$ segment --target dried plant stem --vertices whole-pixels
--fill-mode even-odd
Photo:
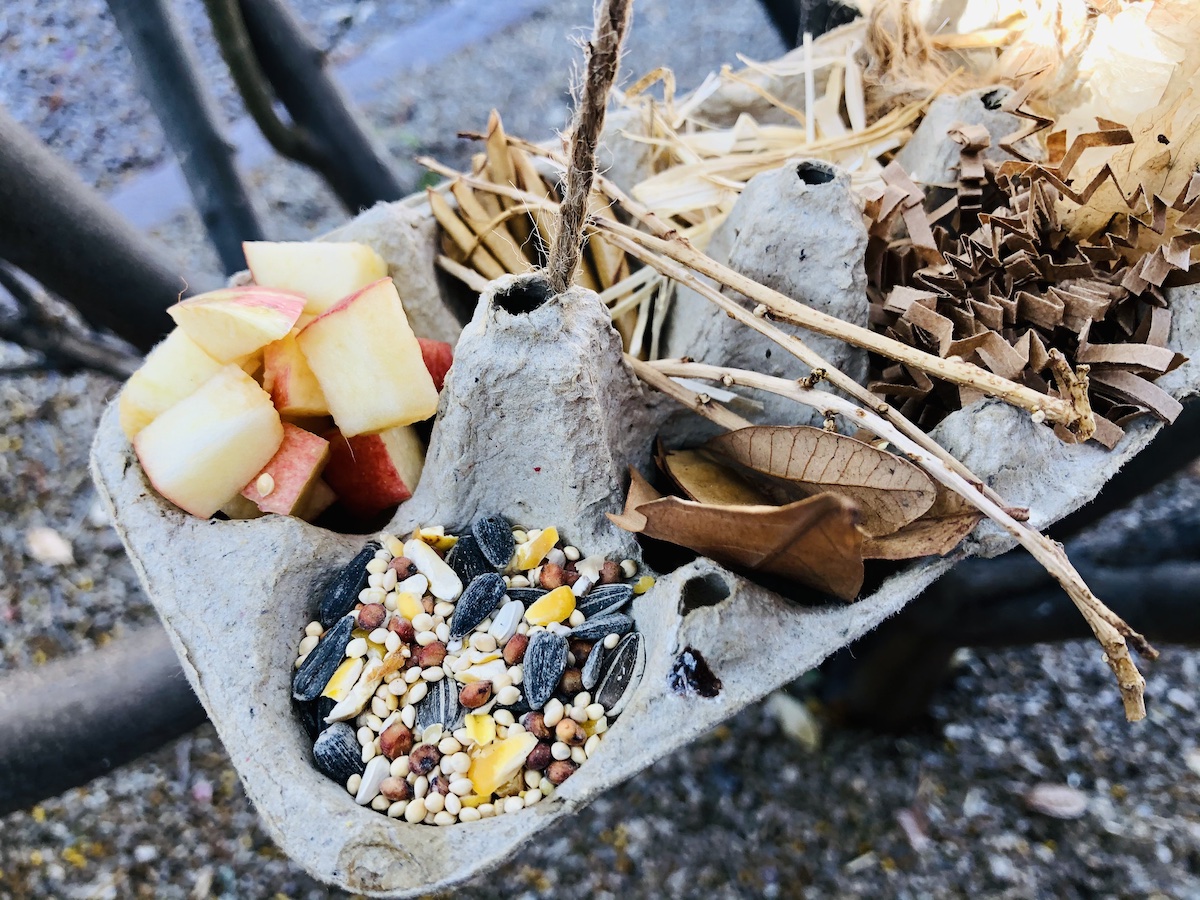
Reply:
[[[681,240],[656,237],[631,227],[605,220],[592,220],[593,227],[610,234],[623,236],[743,294],[780,319],[823,335],[830,336],[920,370],[953,384],[969,387],[1035,413],[1041,413],[1048,421],[1065,426],[1082,442],[1094,434],[1094,418],[1084,396],[1073,403],[1068,400],[1050,397],[959,359],[944,359],[808,307],[717,262]]]
[[[660,361],[653,363],[640,363],[636,368],[640,372],[650,368],[665,376],[694,378],[769,391],[820,411],[844,416],[866,430],[889,441],[931,476],[958,494],[1006,530],[1033,556],[1062,587],[1074,603],[1101,644],[1108,664],[1116,676],[1128,721],[1138,721],[1145,717],[1144,680],[1129,654],[1128,643],[1142,655],[1153,660],[1158,655],[1146,640],[1106,606],[1092,593],[1066,556],[1061,546],[1032,528],[1014,520],[1004,508],[979,492],[974,485],[950,469],[886,420],[836,395],[803,387],[798,383],[749,371],[702,364],[674,361]],[[687,404],[704,415],[709,404],[695,403],[694,396]]]
[[[628,28],[633,0],[602,0],[596,12],[593,38],[586,47],[587,56],[586,71],[580,100],[572,127],[566,185],[559,215],[559,223],[549,257],[547,274],[552,290],[561,294],[573,283],[581,252],[583,232],[596,165],[596,148],[604,123],[609,93],[617,74],[622,44]]]

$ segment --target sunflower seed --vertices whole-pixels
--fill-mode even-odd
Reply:
[[[581,625],[571,630],[569,637],[574,639],[592,641],[599,641],[609,634],[617,634],[624,635],[632,629],[633,621],[631,617],[622,613],[611,612],[588,619]]]
[[[357,739],[354,727],[350,723],[339,722],[324,730],[317,738],[313,747],[314,760],[318,769],[336,782],[344,784],[352,774],[361,774],[365,768],[362,759],[362,749]]]
[[[610,584],[597,586],[584,596],[579,598],[576,603],[576,609],[583,613],[586,617],[590,618],[614,611],[625,605],[633,597],[633,586],[628,584]]]
[[[464,584],[468,584],[480,575],[495,572],[495,568],[485,557],[473,535],[465,533],[447,554],[446,561],[461,579]]]
[[[461,726],[464,712],[459,702],[460,685],[453,679],[446,678],[430,684],[427,695],[417,706],[417,727],[422,731],[435,724],[441,724],[446,732],[450,732]]]
[[[507,592],[510,599],[519,601],[526,606],[531,604],[548,592],[539,588],[509,588]]]
[[[626,636],[613,652],[610,666],[594,696],[594,700],[602,705],[610,718],[617,716],[624,710],[642,677],[646,661],[646,652],[642,635],[636,632]]]
[[[478,518],[472,525],[471,532],[482,554],[494,567],[502,569],[508,565],[516,548],[511,523],[500,514]]]
[[[595,641],[581,672],[582,685],[585,690],[590,691],[599,683],[605,670],[605,660],[609,656],[609,652],[604,646],[602,641]]]
[[[568,643],[565,637],[546,631],[535,633],[530,639],[523,662],[523,685],[528,702],[532,708],[538,709],[545,705],[553,694],[567,666]]]
[[[350,611],[358,601],[359,594],[366,586],[369,574],[366,570],[366,566],[381,547],[380,543],[372,541],[367,543],[363,548],[333,579],[327,587],[319,605],[319,621],[326,628]]]
[[[352,615],[345,615],[322,636],[315,648],[311,651],[295,674],[293,682],[293,695],[295,699],[304,702],[315,700],[321,693],[338,667],[343,661],[346,648],[351,639],[356,620]]]
[[[454,640],[461,639],[467,635],[496,609],[505,593],[505,585],[502,577],[493,571],[479,576],[472,580],[459,598],[450,622],[449,639]]]

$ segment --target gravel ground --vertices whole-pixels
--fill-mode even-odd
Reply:
[[[594,804],[555,835],[543,835],[501,869],[454,893],[456,897],[744,897],[941,896],[1200,897],[1200,748],[1197,741],[1200,653],[1169,647],[1148,675],[1152,715],[1139,727],[1124,724],[1116,691],[1093,643],[960,655],[954,676],[936,696],[930,728],[898,738],[828,729],[819,750],[808,749],[786,735],[765,705],[753,708]],[[208,726],[132,765],[30,810],[0,819],[0,898],[185,897],[343,897],[310,880],[267,839],[215,734]],[[24,669],[63,654],[85,652],[153,616],[114,535],[98,512],[86,469],[87,446],[100,410],[117,386],[101,376],[47,374],[0,378],[0,616],[0,670]],[[99,0],[16,0],[0,8],[0,70],[6,105],[102,188],[164,159],[162,136],[132,82],[129,61]],[[456,161],[470,150],[452,138],[457,129],[479,127],[492,105],[501,109],[511,130],[540,137],[562,126],[568,114],[563,76],[573,55],[563,36],[587,17],[588,2],[561,5],[437,68],[405,76],[369,114],[398,156],[427,152]],[[687,85],[738,50],[764,58],[779,50],[753,0],[733,0],[705,17],[680,0],[641,4],[626,70],[633,75],[666,61]],[[302,237],[328,228],[342,217],[326,190],[295,166],[277,163],[252,175],[269,226],[279,236]],[[335,54],[356,54],[379,34],[428,13],[438,2],[328,4],[318,0],[294,0],[295,6]],[[194,215],[187,213],[159,231],[192,274],[217,272]],[[1023,795],[1039,782],[1069,786],[1087,806],[1080,819],[1067,822],[1029,811]],[[36,562],[26,544],[32,528],[49,527],[71,543],[75,565],[62,567]],[[198,21],[199,0],[180,4],[210,73],[217,60]],[[1177,503],[1200,503],[1200,481],[1183,479],[1157,492]],[[225,84],[216,79],[226,114],[239,114]],[[1124,515],[1118,527],[1137,528],[1138,515]]]

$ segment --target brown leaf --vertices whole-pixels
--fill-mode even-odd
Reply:
[[[849,437],[806,426],[753,426],[719,436],[709,442],[710,447],[748,468],[796,483],[815,492],[829,491],[854,501],[860,508],[863,528],[870,537],[890,534],[916,520],[932,506],[936,495],[933,481],[915,465],[895,455]]]
[[[982,514],[958,494],[939,484],[935,501],[922,517],[890,535],[866,539],[863,544],[863,559],[901,560],[949,553],[968,535],[983,518]]]
[[[636,471],[631,470],[631,486],[623,515],[609,514],[609,519],[622,528],[680,545],[728,565],[766,572],[790,578],[846,600],[854,600],[863,582],[862,534],[856,525],[857,511],[854,502],[828,492],[781,507],[759,506],[717,506],[671,497],[659,497]]]
[[[702,450],[681,450],[667,451],[660,449],[659,464],[691,500],[716,505],[773,505],[767,497],[753,485],[732,469],[720,463],[710,454]]]

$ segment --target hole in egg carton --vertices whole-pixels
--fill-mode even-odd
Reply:
[[[699,609],[718,605],[730,596],[731,588],[724,577],[716,573],[708,574],[688,579],[682,586],[679,608],[681,616],[686,616]]]

